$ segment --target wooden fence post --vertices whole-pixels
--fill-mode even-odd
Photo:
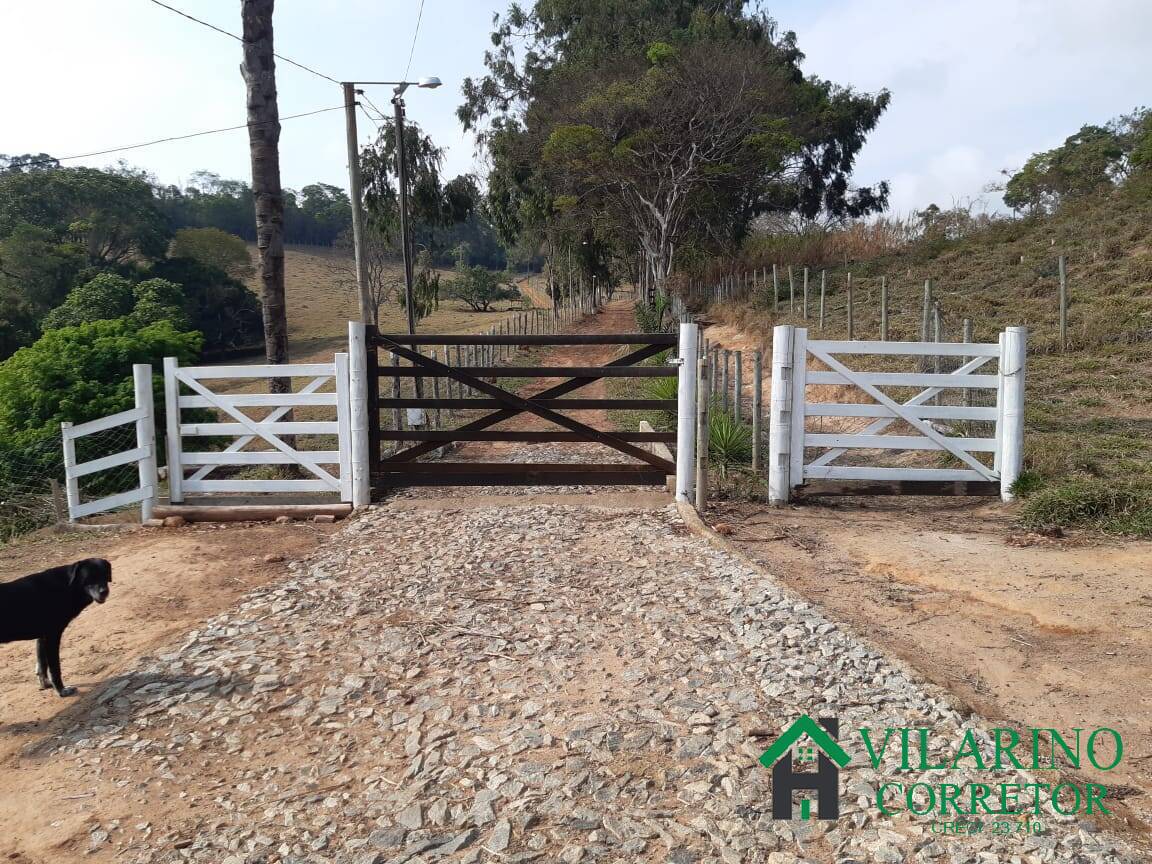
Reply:
[[[826,278],[826,270],[821,270],[819,304],[819,323],[818,327],[821,332],[824,330],[825,320]]]
[[[802,280],[802,316],[805,321],[809,316],[808,310],[809,306],[809,269],[806,265],[803,269]]]
[[[734,353],[733,408],[733,414],[735,421],[740,422],[742,411],[742,352],[737,349]]]
[[[725,413],[730,413],[730,408],[729,400],[730,396],[729,388],[730,382],[730,369],[731,351],[725,348],[722,353],[723,361],[721,374],[722,408]]]
[[[792,265],[788,265],[788,272],[789,298],[789,315],[794,317],[795,311],[795,290],[793,269]]]
[[[695,504],[697,511],[703,513],[707,506],[708,490],[708,463],[710,436],[709,411],[711,399],[710,382],[712,375],[711,363],[706,355],[698,360],[698,382],[696,428]]]
[[[846,290],[846,306],[847,328],[847,336],[848,340],[854,340],[854,316],[852,275],[850,271],[847,273]]]
[[[925,342],[930,341],[930,328],[932,304],[932,284],[931,279],[926,279],[924,286],[920,337],[920,341]]]
[[[1062,254],[1058,259],[1059,283],[1059,328],[1061,348],[1062,353],[1067,350],[1067,319],[1068,305],[1066,259]]]
[[[774,302],[773,311],[775,315],[778,312],[779,308],[779,290],[778,269],[777,264],[773,263],[772,268],[772,277]]]
[[[753,436],[752,453],[752,468],[754,472],[759,472],[761,467],[762,404],[762,354],[761,350],[755,350],[753,357],[752,419],[752,432]]]
[[[790,325],[777,325],[773,332],[772,365],[772,382],[770,394],[769,461],[769,504],[776,506],[786,504],[790,500],[792,487],[790,475],[791,460],[794,326]]]
[[[886,277],[882,276],[881,279],[880,302],[881,309],[880,326],[880,337],[881,341],[887,341],[889,337],[888,298],[888,290]]]

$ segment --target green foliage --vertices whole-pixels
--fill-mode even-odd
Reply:
[[[1031,495],[1025,502],[1021,512],[1021,521],[1027,526],[1037,528],[1060,527],[1078,527],[1113,533],[1152,537],[1152,486],[1118,483],[1111,481],[1085,479],[1046,487]]]
[[[658,284],[685,258],[732,248],[759,214],[781,211],[840,220],[881,210],[887,198],[887,185],[853,190],[849,182],[857,153],[889,102],[887,92],[869,96],[803,74],[793,34],[778,35],[774,21],[736,0],[708,3],[651,0],[539,0],[528,9],[515,5],[497,21],[484,79],[466,81],[459,118],[488,148],[491,165],[486,209],[504,243],[527,237],[531,243],[583,247],[590,234],[614,255],[630,259],[639,245]]]
[[[72,243],[84,250],[91,262],[103,265],[121,263],[133,258],[154,259],[164,255],[170,236],[168,223],[158,206],[148,183],[138,177],[86,168],[61,168],[47,171],[9,172],[0,174],[0,237],[7,237],[22,224],[31,225],[50,231],[57,241]]]
[[[129,279],[114,273],[103,273],[71,291],[64,303],[46,316],[42,328],[49,330],[124,317],[131,313],[134,303],[133,285]]]
[[[204,336],[204,347],[207,352],[248,348],[262,345],[263,335],[262,315],[259,299],[247,286],[217,269],[188,258],[170,258],[152,265],[149,272],[152,276],[173,282],[183,287],[182,307],[191,328],[200,331]]]
[[[733,471],[751,463],[753,439],[751,426],[735,419],[730,413],[716,409],[709,412],[709,458],[711,466],[717,470],[722,481],[726,481]]]
[[[49,310],[63,301],[71,284],[86,263],[86,257],[82,249],[72,243],[57,243],[52,231],[21,223],[6,237],[0,239],[0,361],[9,356],[20,347],[31,343],[39,334],[39,321]]]
[[[183,228],[177,231],[169,250],[170,256],[190,258],[207,266],[216,268],[234,279],[244,279],[252,275],[254,271],[250,254],[246,243],[242,238],[213,227],[203,228]]]
[[[1124,179],[1130,167],[1141,167],[1152,150],[1152,112],[1139,110],[1130,115],[1118,118],[1105,126],[1086,125],[1057,148],[1037,153],[1028,159],[1023,168],[1012,176],[1005,185],[1004,202],[1013,209],[1031,212],[1051,212],[1065,200],[1083,198]]]
[[[446,285],[446,292],[448,297],[462,301],[475,311],[479,312],[488,311],[493,303],[503,300],[520,300],[520,292],[509,280],[506,274],[497,273],[478,266],[458,267],[455,277]]]
[[[421,320],[439,308],[441,277],[433,268],[431,254],[423,249],[416,259],[413,276],[413,306],[416,320]],[[407,310],[407,295],[402,286],[398,292],[401,309]]]
[[[95,322],[127,317],[134,325],[142,327],[161,321],[170,321],[177,330],[187,329],[190,322],[182,307],[184,298],[181,286],[167,280],[154,278],[134,284],[127,278],[113,273],[102,273],[72,291],[65,302],[45,317],[43,327],[45,331]]]
[[[679,380],[675,377],[647,379],[643,387],[645,397],[650,399],[663,400],[677,400],[679,393]],[[670,418],[675,416],[676,411],[661,411],[666,417]]]
[[[168,320],[140,327],[127,317],[105,320],[47,331],[35,344],[21,349],[0,365],[0,440],[5,450],[17,452],[35,449],[38,443],[58,438],[60,421],[81,423],[132,408],[134,395],[131,368],[134,363],[150,363],[159,368],[164,356],[175,356],[183,363],[191,363],[198,357],[203,337],[197,332],[179,332]]]
[[[652,302],[637,302],[634,309],[634,316],[640,332],[647,333],[661,333],[672,332],[675,327],[675,322],[672,318],[671,311],[671,301],[666,295],[656,295]]]

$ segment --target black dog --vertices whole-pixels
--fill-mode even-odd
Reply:
[[[37,676],[42,690],[52,686],[60,697],[75,695],[77,689],[63,685],[60,666],[60,646],[63,631],[91,602],[104,603],[108,597],[112,566],[105,559],[89,558],[70,565],[56,567],[6,583],[0,583],[0,643],[37,639]]]

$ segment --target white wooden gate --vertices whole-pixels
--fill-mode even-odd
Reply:
[[[134,504],[141,503],[141,521],[150,519],[158,487],[156,459],[154,407],[152,388],[152,367],[147,364],[135,364],[133,368],[135,408],[102,418],[77,425],[67,422],[61,423],[67,504],[70,521]],[[82,499],[81,478],[133,464],[137,467],[137,488],[86,501]],[[123,426],[134,426],[136,446],[80,463],[77,459],[77,441]]]
[[[769,455],[769,501],[778,504],[789,501],[793,489],[811,480],[996,483],[1004,500],[1012,500],[1011,486],[1020,475],[1026,342],[1025,328],[1007,328],[997,344],[808,340],[807,329],[782,324],[774,329]],[[960,464],[956,467],[883,467],[869,464],[837,465],[837,460],[852,450],[881,451],[939,451]],[[919,358],[953,358],[959,364],[952,372],[875,371],[850,368],[841,355],[905,356]],[[808,401],[808,386],[852,386],[870,398],[870,402]],[[831,434],[812,429],[809,418],[860,418],[861,429]],[[954,430],[938,421],[993,422],[995,433],[984,438],[948,434]],[[995,394],[995,399],[964,399],[962,404],[933,404],[943,392]],[[881,387],[924,388],[910,398],[896,399]],[[980,371],[994,361],[998,364],[994,375]],[[825,369],[808,369],[810,360],[819,362]],[[883,434],[895,424],[903,434]],[[988,405],[970,404],[988,400]]]
[[[180,367],[175,357],[164,360],[169,492],[170,503],[182,503],[188,493],[333,493],[343,502],[352,502],[348,354],[340,353],[333,363],[204,367]],[[212,473],[222,466],[263,466],[267,465],[297,465],[310,476],[299,479],[212,478]],[[311,379],[295,393],[220,392],[229,384],[214,384],[214,390],[205,382],[265,381],[271,378]],[[224,450],[187,450],[185,438],[224,436],[234,439]],[[210,409],[223,416],[212,422],[184,422],[183,411],[191,409]],[[329,419],[284,419],[295,409],[328,408]],[[331,443],[323,449],[308,449],[300,444],[310,436],[322,436]],[[258,418],[251,415],[247,409],[267,412]],[[195,471],[186,478],[184,469],[195,466]],[[298,436],[294,443],[285,436]],[[182,387],[192,392],[183,395]]]

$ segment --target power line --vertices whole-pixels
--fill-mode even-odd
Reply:
[[[379,121],[375,122],[382,122],[386,119],[386,115],[371,101],[363,91],[359,91],[357,95],[369,106],[379,114]]]
[[[219,33],[230,37],[244,44],[248,41],[229,31],[195,17],[183,11],[158,0],[148,0],[154,4],[177,14],[185,18]],[[333,78],[281,54],[274,52],[273,56],[312,74],[336,84],[342,83]]]
[[[346,106],[340,105],[281,117],[276,121],[262,121],[168,137],[140,143],[87,153],[21,163],[20,168],[100,156],[148,147],[153,145],[243,129],[259,127],[271,123],[311,116],[330,111],[341,110]]]
[[[410,49],[410,53],[404,75],[402,77],[406,80],[409,74],[416,44],[420,29],[424,4],[424,0],[420,0],[420,3],[416,25]]]

